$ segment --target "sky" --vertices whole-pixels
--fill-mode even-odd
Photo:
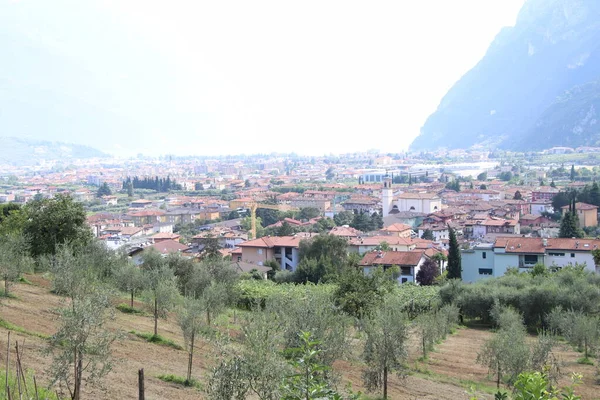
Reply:
[[[21,136],[88,144],[116,155],[151,154],[202,155],[285,152],[314,155],[379,149],[391,153],[405,151],[449,88],[481,59],[501,27],[513,25],[524,0],[310,1],[105,0],[0,0],[0,45],[5,32],[11,61],[0,66],[0,136]]]

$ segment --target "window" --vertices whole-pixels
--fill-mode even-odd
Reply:
[[[406,283],[408,280],[408,278],[402,278],[401,281],[401,283]]]
[[[550,256],[555,256],[560,257],[565,256],[565,253],[553,253],[551,252],[547,254]]]
[[[482,275],[491,275],[493,274],[493,270],[490,268],[479,268],[479,274]]]
[[[485,259],[487,258],[486,252],[482,252],[482,258]]]
[[[237,256],[237,261],[240,262],[242,258],[241,256]]]
[[[538,261],[538,256],[536,255],[524,255],[524,264],[529,265],[533,265],[537,263]]]
[[[257,248],[257,252],[260,256],[261,254],[262,256],[263,250],[259,248],[258,250]]]
[[[571,253],[571,258],[574,258],[575,257],[575,253]]]

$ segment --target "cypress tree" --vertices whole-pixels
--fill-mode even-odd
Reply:
[[[449,234],[449,245],[448,264],[447,269],[448,273],[447,275],[448,279],[462,279],[461,255],[460,250],[454,229],[453,229],[448,226]]]

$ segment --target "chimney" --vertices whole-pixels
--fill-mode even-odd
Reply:
[[[548,242],[547,238],[543,238],[542,241],[543,246],[546,247],[548,246]]]

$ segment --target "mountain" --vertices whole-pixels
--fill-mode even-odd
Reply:
[[[501,30],[480,62],[457,82],[442,99],[436,111],[428,117],[419,135],[411,145],[411,150],[419,150],[440,148],[465,148],[480,146],[526,151],[565,145],[574,146],[600,144],[600,82],[600,0],[527,0],[519,14],[515,26]]]
[[[67,161],[76,159],[109,157],[108,155],[96,149],[87,146],[58,142],[43,141],[10,137],[0,137],[0,141],[2,150],[0,153],[0,165],[5,164],[21,166],[22,165],[34,165],[40,162],[58,160]]]

